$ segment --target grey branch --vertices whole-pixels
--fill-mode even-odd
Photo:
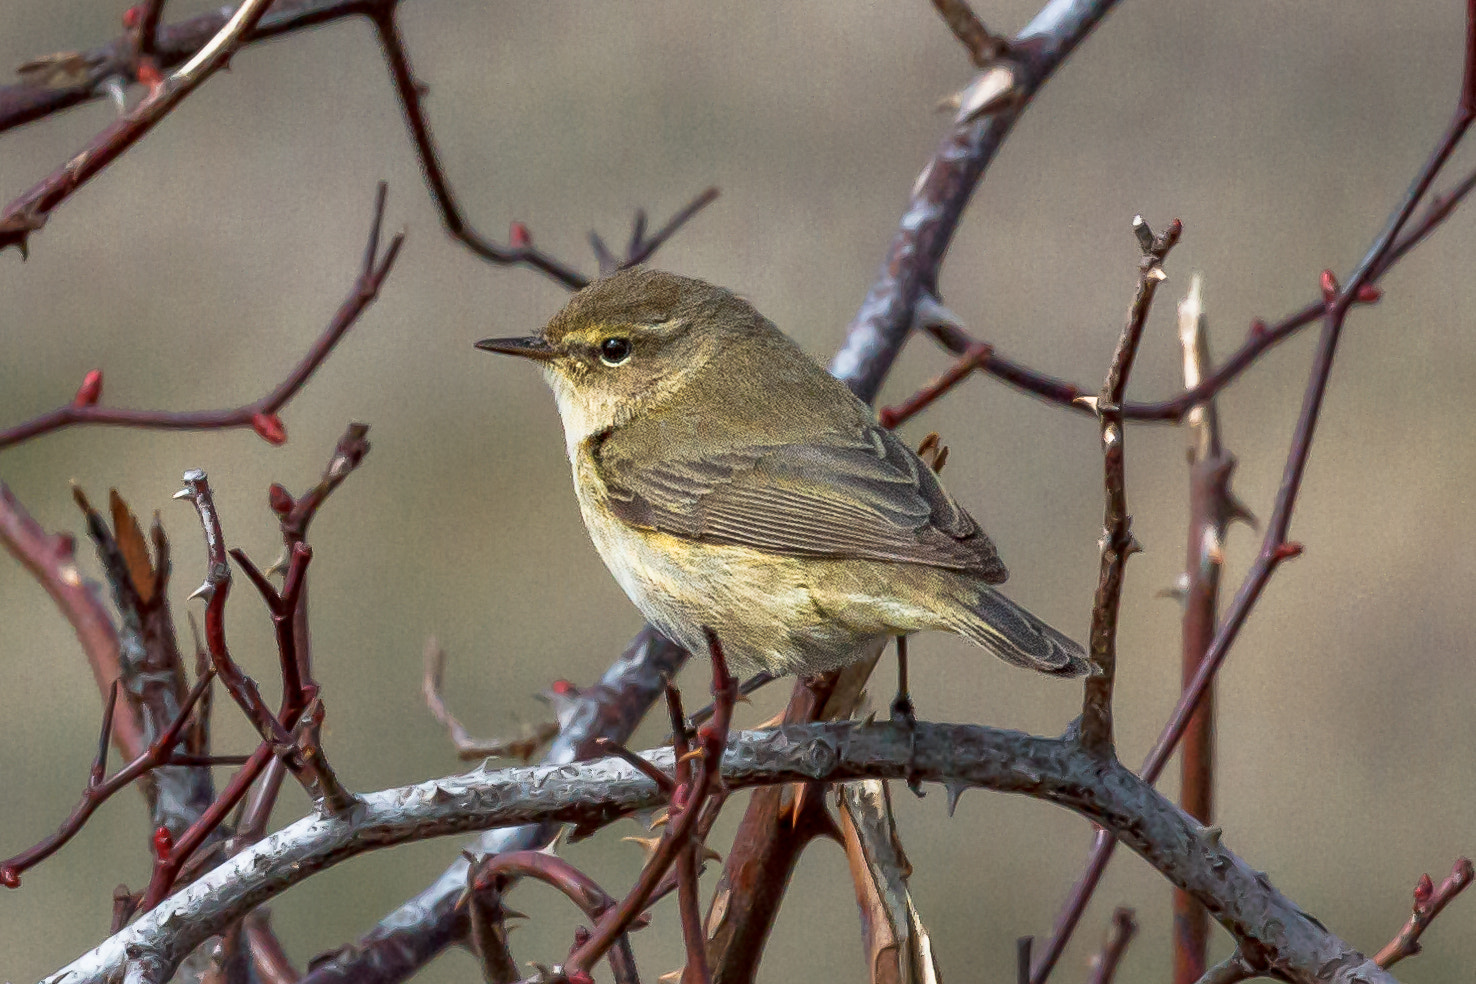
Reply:
[[[1223,846],[1217,830],[1202,827],[1121,764],[1090,755],[1074,742],[973,725],[919,724],[913,742],[907,729],[896,725],[842,722],[743,733],[732,740],[724,759],[723,777],[733,787],[811,780],[830,782],[918,775],[925,781],[1019,793],[1062,805],[1104,826],[1174,884],[1198,898],[1239,943],[1265,955],[1265,965],[1295,984],[1394,984],[1393,976],[1323,927],[1274,888],[1268,879]],[[299,820],[211,871],[102,944],[45,980],[45,984],[98,984],[118,978],[128,963],[142,961],[172,969],[192,948],[250,910],[311,875],[359,853],[408,841],[516,824],[559,822],[597,825],[658,804],[664,795],[650,778],[617,757],[587,763],[489,771],[485,769],[366,795],[351,813],[338,817],[315,815]],[[672,770],[670,748],[645,754],[658,769]]]

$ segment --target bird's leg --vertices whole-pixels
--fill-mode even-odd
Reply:
[[[916,718],[914,706],[908,688],[908,661],[907,638],[905,634],[896,636],[898,679],[897,692],[891,706],[891,715],[892,721],[905,727],[909,732],[910,744],[906,781],[909,789],[920,798],[924,796],[915,766],[916,752]]]

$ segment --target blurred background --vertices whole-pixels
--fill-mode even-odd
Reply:
[[[107,403],[182,409],[237,405],[275,385],[326,322],[355,277],[377,179],[389,180],[389,226],[408,230],[408,245],[381,298],[283,416],[290,442],[274,449],[246,430],[205,435],[73,429],[3,453],[0,475],[46,527],[83,533],[67,480],[99,498],[115,486],[144,518],[158,508],[175,545],[176,614],[203,573],[199,529],[189,505],[169,500],[187,467],[210,472],[229,541],[265,563],[279,546],[266,486],[308,487],[348,420],[369,421],[374,451],[313,526],[313,638],[329,709],[328,754],[355,789],[392,786],[462,769],[420,700],[421,648],[433,633],[450,652],[449,700],[474,731],[507,735],[547,713],[532,697],[556,676],[591,683],[641,623],[587,541],[571,490],[554,403],[533,370],[471,351],[472,340],[536,328],[567,296],[535,272],[488,267],[440,232],[368,25],[352,21],[247,50],[139,146],[57,211],[25,261],[0,255],[0,419],[15,423],[68,400],[87,369],[104,368]],[[1315,298],[1319,270],[1351,270],[1446,122],[1458,87],[1463,6],[1460,2],[1130,0],[1077,52],[1025,116],[977,194],[941,276],[945,303],[1002,352],[1095,389],[1105,369],[1135,278],[1134,213],[1186,226],[1129,392],[1159,398],[1180,386],[1173,306],[1200,270],[1216,352],[1230,352],[1256,315],[1273,320]],[[414,0],[402,22],[449,173],[473,222],[494,237],[521,219],[542,246],[589,271],[588,229],[622,243],[637,205],[659,222],[709,183],[723,196],[658,256],[660,265],[729,285],[827,360],[864,295],[916,177],[948,123],[932,107],[972,76],[962,51],[927,3],[466,3]],[[1226,842],[1336,932],[1371,952],[1403,924],[1416,878],[1474,850],[1470,648],[1476,449],[1469,435],[1476,215],[1467,208],[1384,281],[1386,299],[1350,320],[1292,534],[1308,551],[1276,576],[1221,676],[1218,808]],[[948,485],[985,523],[1011,567],[1010,594],[1081,639],[1087,630],[1101,513],[1100,462],[1093,423],[979,379],[905,429],[912,441],[935,429],[952,448]],[[971,792],[950,821],[940,792],[895,799],[919,908],[949,980],[1009,979],[1017,935],[1044,935],[1088,849],[1089,825],[1069,812],[1023,798]],[[27,847],[67,814],[86,776],[101,703],[70,629],[19,565],[0,557],[0,855]],[[1138,763],[1172,707],[1179,680],[1178,608],[1157,595],[1181,570],[1187,508],[1183,433],[1154,425],[1129,432],[1130,504],[1145,552],[1129,565],[1117,710],[1124,761]],[[68,847],[0,897],[0,979],[29,980],[67,962],[106,934],[113,885],[146,883],[149,836],[137,796],[119,796]],[[275,902],[278,930],[299,962],[353,939],[442,870],[459,845],[447,839],[360,857]],[[948,636],[915,643],[913,690],[921,716],[1057,733],[1079,708],[1079,687],[1017,671]],[[842,851],[821,842],[807,852],[771,942],[762,980],[863,979],[857,917]],[[1220,402],[1243,499],[1267,516],[1304,382],[1310,334],[1275,350]],[[1136,905],[1142,927],[1120,980],[1167,979],[1169,885],[1126,851],[1119,854],[1055,980],[1081,981],[1115,904]],[[0,14],[0,65],[116,36],[123,1],[9,2]],[[49,172],[109,121],[113,108],[99,102],[0,138],[0,172],[7,200]],[[1410,982],[1464,978],[1476,959],[1476,902],[1461,899],[1426,936],[1427,952],[1399,968]],[[525,887],[515,904],[535,917],[512,938],[518,960],[555,960],[566,952],[575,913],[543,888]],[[275,680],[269,620],[253,591],[234,592],[228,617],[234,653],[262,680]],[[569,852],[618,895],[641,864],[626,823]],[[676,912],[669,902],[635,944],[650,980],[682,962]],[[928,339],[913,339],[882,397],[893,403],[948,364]],[[977,7],[992,29],[1013,34],[1039,0],[988,0]],[[428,968],[424,981],[469,981],[476,966],[459,951]],[[1239,527],[1230,536],[1228,585],[1248,566],[1257,536]],[[220,751],[249,750],[248,729],[228,711],[217,716]],[[738,721],[751,727],[779,708],[788,686],[771,688]],[[746,799],[738,798],[712,841],[723,852]],[[286,789],[280,823],[309,808],[300,789]],[[705,689],[705,659],[683,681]],[[170,19],[206,8],[176,2]]]

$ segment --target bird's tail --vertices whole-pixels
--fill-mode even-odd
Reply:
[[[951,614],[955,629],[972,641],[1009,663],[1054,675],[1077,677],[1088,669],[1087,652],[1080,645],[1048,625],[1014,602],[991,588],[980,587]]]

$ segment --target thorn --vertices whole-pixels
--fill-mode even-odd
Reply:
[[[945,784],[947,813],[950,818],[954,816],[956,807],[961,796],[968,786],[960,781],[950,781]]]
[[[677,970],[663,974],[658,977],[658,984],[678,984],[684,971],[684,967]]]
[[[1245,503],[1232,493],[1227,490],[1224,497],[1225,519],[1227,523],[1238,521],[1246,524],[1254,530],[1259,530],[1259,520]]]
[[[188,488],[180,490],[173,494],[172,499],[179,500],[188,499],[192,497],[192,491]]]
[[[1122,555],[1124,559],[1138,553],[1142,553],[1145,550],[1141,543],[1131,531],[1128,532],[1128,541],[1122,552]]]
[[[1168,279],[1167,274],[1160,265],[1155,264],[1146,271],[1145,276],[1149,281],[1162,282]]]
[[[1092,413],[1100,415],[1098,405],[1100,399],[1096,396],[1078,396],[1071,402],[1087,407]]]
[[[677,764],[682,764],[691,761],[705,758],[705,750],[701,745],[692,749],[677,759]]]
[[[939,109],[956,108],[955,125],[971,122],[983,116],[997,112],[1013,104],[1019,97],[1017,72],[1014,64],[1006,60],[1000,60],[980,74],[965,88],[940,102]]]
[[[633,836],[626,836],[621,838],[622,842],[629,842],[637,844],[641,847],[646,860],[649,861],[654,854],[657,847],[661,842],[663,838],[659,836],[656,837],[644,838]]]
[[[1220,847],[1223,832],[1221,827],[1217,825],[1213,825],[1202,828],[1202,833],[1207,843],[1216,849]]]
[[[193,600],[197,598],[204,598],[208,600],[214,593],[214,586],[207,581],[189,595],[187,600]]]

